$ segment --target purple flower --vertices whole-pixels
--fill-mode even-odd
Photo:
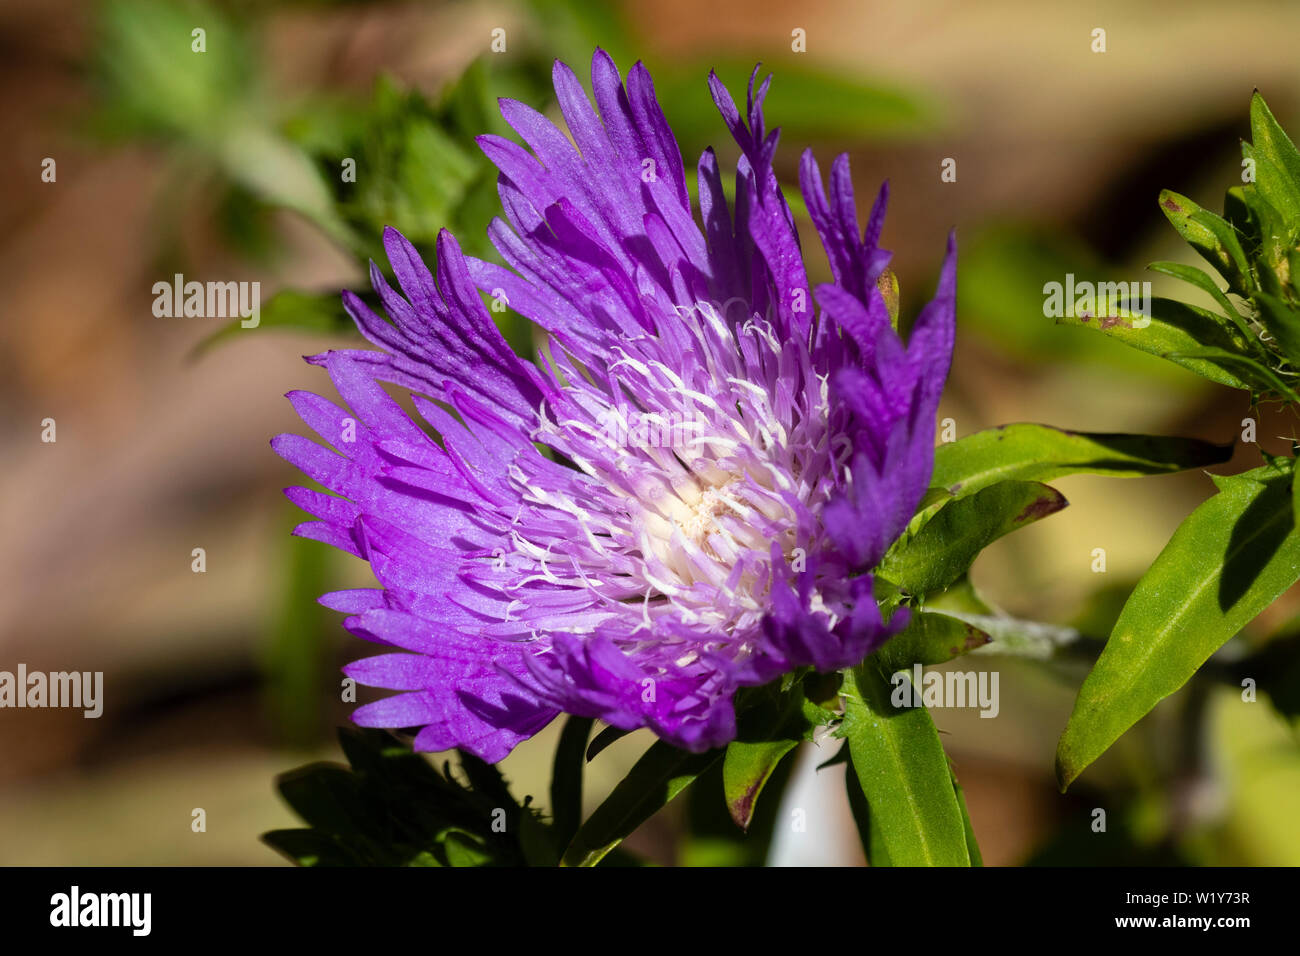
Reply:
[[[274,450],[336,495],[290,487],[288,497],[318,519],[294,530],[368,560],[381,588],[327,593],[321,603],[346,613],[345,628],[388,649],[344,668],[360,684],[400,691],[354,712],[361,726],[419,727],[416,750],[463,749],[495,762],[563,711],[628,729],[647,727],[672,744],[699,751],[735,737],[734,692],[806,665],[824,672],[855,664],[905,624],[905,611],[882,623],[869,574],[912,517],[931,476],[937,403],[949,367],[954,336],[955,248],[951,236],[936,297],[918,317],[906,345],[894,330],[879,285],[891,254],[878,248],[888,189],[882,187],[860,239],[847,156],[832,166],[829,198],[810,152],[801,158],[800,185],[836,281],[810,289],[794,221],[771,167],[779,131],[766,132],[761,106],[771,78],[750,87],[744,118],[716,76],[708,77],[713,98],[741,151],[731,209],[712,149],[698,160],[699,222],[693,214],[681,154],[640,62],[624,81],[610,57],[598,50],[591,65],[596,111],[571,69],[557,61],[552,78],[570,137],[528,106],[503,99],[501,113],[528,146],[485,135],[478,142],[497,168],[505,220],[493,220],[488,233],[510,268],[466,257],[445,230],[438,238],[436,280],[408,241],[389,228],[383,239],[401,294],[371,265],[371,277],[391,323],[345,292],[343,303],[375,350],[331,350],[308,360],[326,368],[347,408],[306,392],[289,393],[297,412],[334,450],[293,434],[276,437]],[[519,359],[505,343],[480,292],[528,317],[549,335],[537,364]],[[417,422],[380,385],[381,380],[409,391]]]

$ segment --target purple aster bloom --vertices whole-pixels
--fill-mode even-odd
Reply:
[[[878,247],[888,191],[883,186],[860,238],[847,156],[834,161],[828,195],[810,152],[800,162],[801,189],[835,280],[811,290],[794,221],[772,169],[779,130],[766,131],[761,105],[771,79],[750,83],[744,116],[714,74],[708,82],[724,123],[740,147],[734,202],[729,209],[717,158],[707,149],[698,161],[699,217],[692,211],[681,154],[640,62],[624,81],[610,56],[597,50],[591,67],[596,109],[569,66],[556,62],[553,82],[569,136],[520,101],[502,100],[500,111],[528,147],[490,134],[478,142],[497,168],[505,220],[493,220],[488,233],[509,268],[465,256],[447,231],[438,236],[436,279],[407,240],[390,228],[383,238],[400,293],[371,265],[371,278],[391,322],[344,292],[345,306],[375,350],[332,350],[308,359],[327,370],[346,408],[304,391],[289,394],[298,413],[334,450],[293,434],[276,437],[274,450],[334,494],[291,487],[288,497],[317,519],[294,530],[368,560],[381,587],[328,593],[321,602],[346,614],[346,629],[387,649],[344,668],[360,684],[404,692],[361,707],[353,716],[363,726],[419,727],[416,750],[461,748],[494,763],[562,712],[597,718],[621,729],[648,727],[671,744],[699,752],[735,737],[734,692],[803,666],[828,671],[855,664],[906,623],[905,610],[883,624],[869,574],[913,516],[931,475],[937,403],[949,368],[954,337],[955,249],[951,236],[936,297],[920,314],[905,344],[894,330],[880,284],[891,255]],[[480,292],[505,302],[546,331],[547,346],[535,364],[518,358],[501,337]],[[419,425],[378,383],[409,391]]]

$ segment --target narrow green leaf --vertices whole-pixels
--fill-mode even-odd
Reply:
[[[1231,456],[1233,445],[1217,445],[1195,439],[1140,435],[1076,432],[1033,423],[1017,423],[977,432],[954,442],[941,445],[935,451],[935,465],[931,483],[962,497],[1006,479],[1047,481],[1070,474],[1085,473],[1124,477],[1169,473],[1190,468],[1199,468],[1225,461]]]
[[[555,753],[550,791],[552,822],[556,844],[562,848],[568,845],[581,822],[584,766],[584,756],[593,721],[589,718],[571,715],[566,719]]]
[[[1210,360],[1223,367],[1232,367],[1238,369],[1242,380],[1246,383],[1243,387],[1248,387],[1252,392],[1274,393],[1293,402],[1300,402],[1300,395],[1274,371],[1266,365],[1247,356],[1216,348],[1199,348],[1180,353],[1172,353],[1166,357],[1176,360],[1183,359]]]
[[[591,742],[586,751],[585,759],[589,762],[605,749],[621,738],[628,735],[631,731],[611,726],[607,726],[600,731]]]
[[[1060,510],[1068,504],[1057,490],[1038,482],[1024,481],[1002,481],[964,498],[955,498],[942,508],[908,541],[887,555],[879,570],[879,575],[911,594],[924,594],[945,588],[963,575],[980,552],[995,540],[1008,533]]]
[[[1252,138],[1252,145],[1282,170],[1293,184],[1300,185],[1300,152],[1272,114],[1263,97],[1256,90],[1252,97],[1250,110]]]
[[[721,748],[697,754],[679,750],[660,741],[653,744],[609,796],[581,826],[563,856],[561,866],[594,866],[638,827],[674,798],[699,775],[723,755]]]
[[[304,867],[338,867],[364,865],[364,861],[358,859],[329,835],[316,829],[299,828],[269,831],[261,836],[262,841],[292,862]]]
[[[843,694],[845,705],[844,734],[849,742],[853,768],[866,801],[872,826],[877,826],[891,865],[970,866],[964,822],[938,732],[924,707],[896,708],[891,702],[890,684],[873,661],[866,661],[847,676]]]
[[[1230,287],[1236,289],[1240,294],[1244,294],[1250,283],[1250,267],[1236,229],[1226,219],[1208,210],[1202,209],[1192,214],[1193,221],[1206,227],[1214,236],[1221,253],[1225,253],[1231,262],[1226,272],[1221,270]]]
[[[1249,184],[1230,187],[1225,193],[1224,202],[1224,217],[1242,238],[1247,248],[1256,249],[1262,244],[1263,239],[1260,229],[1261,224],[1252,209],[1259,197]]]
[[[1243,152],[1256,160],[1255,187],[1270,205],[1282,214],[1284,222],[1293,229],[1300,221],[1300,154],[1286,133],[1277,122],[1262,97],[1256,91],[1250,104],[1252,143],[1247,146],[1243,143]]]
[[[964,791],[957,779],[956,775],[950,769],[951,778],[957,801],[961,811],[966,838],[968,853],[970,857],[972,866],[983,867],[983,861],[964,796]]]
[[[1269,262],[1278,261],[1279,244],[1270,240],[1284,236],[1289,240],[1300,222],[1300,185],[1291,179],[1285,170],[1279,166],[1275,158],[1262,152],[1251,144],[1242,142],[1242,156],[1254,162],[1255,181],[1246,187],[1249,205],[1261,223],[1262,246]],[[1260,209],[1261,203],[1267,206],[1267,210]]]
[[[1268,467],[1217,481],[1219,492],[1195,510],[1183,523],[1131,594],[1099,659],[1082,686],[1057,751],[1057,774],[1062,790],[1160,700],[1177,691],[1211,655],[1300,577],[1300,540],[1291,506],[1291,478]]]
[[[845,778],[848,801],[855,822],[864,856],[871,867],[886,867],[893,866],[877,819],[872,816],[858,776],[849,753],[850,748],[847,742],[836,757],[821,766],[826,766],[840,762],[847,763]]]
[[[1300,524],[1300,480],[1293,480],[1292,485],[1292,508],[1297,524]],[[1296,462],[1293,458],[1292,464],[1293,472]]]
[[[1204,270],[1177,262],[1161,261],[1152,263],[1148,266],[1150,270],[1180,279],[1193,285],[1209,294],[1223,310],[1224,316],[1235,325],[1243,335],[1250,336],[1251,332],[1244,318],[1226,294]]]

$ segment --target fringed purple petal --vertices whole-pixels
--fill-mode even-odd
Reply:
[[[439,235],[435,271],[391,228],[383,238],[397,288],[373,265],[370,277],[387,318],[347,292],[343,303],[375,350],[332,350],[308,360],[328,371],[343,404],[300,391],[288,397],[322,443],[282,434],[272,447],[325,490],[290,487],[286,496],[314,518],[294,530],[369,561],[379,586],[324,595],[352,634],[389,649],[345,668],[357,682],[399,693],[359,708],[353,718],[366,726],[417,727],[417,750],[462,748],[495,762],[563,710],[629,730],[645,726],[676,746],[697,752],[724,745],[736,735],[735,692],[803,666],[826,672],[858,663],[906,623],[905,611],[882,623],[869,573],[909,521],[929,481],[937,404],[952,356],[956,255],[951,241],[935,300],[921,312],[906,346],[896,334],[878,284],[890,254],[878,248],[887,193],[883,187],[860,239],[847,158],[836,159],[827,184],[807,153],[799,169],[806,202],[835,278],[811,294],[792,215],[772,169],[779,131],[767,129],[762,107],[770,80],[751,75],[743,114],[714,75],[708,83],[725,124],[741,148],[732,204],[712,150],[698,160],[699,223],[692,214],[681,153],[641,63],[624,80],[609,55],[597,50],[590,71],[595,107],[572,70],[557,61],[552,75],[567,133],[524,103],[503,100],[502,115],[524,143],[484,135],[479,144],[498,168],[503,214],[487,230],[506,266],[465,258],[449,233]],[[549,336],[536,364],[516,358],[498,331],[480,293],[531,319]],[[392,398],[384,383],[409,392],[409,406]]]

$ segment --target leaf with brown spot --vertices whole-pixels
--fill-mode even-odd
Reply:
[[[736,824],[744,830],[748,829],[763,788],[783,758],[795,748],[800,741],[789,739],[771,741],[751,742],[737,740],[728,745],[723,764],[724,792],[729,813]]]
[[[1150,314],[1144,323],[1115,322],[1098,328],[1104,334],[1136,349],[1162,357],[1218,384],[1249,390],[1250,386],[1237,371],[1214,359],[1196,357],[1190,354],[1201,348],[1213,348],[1246,356],[1256,354],[1255,345],[1224,318],[1209,310],[1168,299],[1152,298]],[[1085,328],[1095,328],[1078,317],[1066,316],[1056,319],[1057,324]]]

